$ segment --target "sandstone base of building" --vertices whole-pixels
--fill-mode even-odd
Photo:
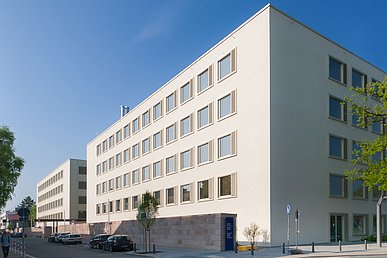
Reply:
[[[158,218],[151,230],[151,245],[155,244],[157,250],[157,247],[188,248],[192,249],[213,250],[220,251],[225,250],[225,239],[226,235],[225,222],[225,217],[232,217],[235,225],[236,219],[236,214],[210,214],[162,218]],[[137,246],[138,248],[142,249],[143,243],[144,230],[138,221],[134,220],[128,221],[113,221],[110,226],[108,223],[88,223],[68,225],[58,227],[59,232],[66,232],[79,233],[85,235],[93,235],[102,233],[121,234],[128,235]],[[234,235],[235,237],[235,228]]]

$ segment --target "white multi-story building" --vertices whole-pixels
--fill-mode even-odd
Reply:
[[[56,227],[60,224],[78,223],[78,222],[86,220],[86,199],[87,175],[86,160],[69,159],[53,170],[37,184],[37,200],[36,204],[37,210],[37,220],[39,225]]]
[[[287,221],[286,206],[291,205],[291,228],[292,240],[294,235],[294,210],[300,209],[301,243],[355,240],[361,236],[375,232],[375,199],[378,193],[368,192],[360,182],[348,182],[343,175],[350,166],[352,148],[356,148],[356,142],[366,138],[370,139],[381,133],[382,127],[360,128],[356,125],[356,118],[351,115],[349,106],[340,104],[346,96],[350,96],[349,86],[362,87],[373,80],[384,80],[385,72],[273,7],[268,5],[209,50],[141,103],[90,142],[87,147],[88,177],[88,223],[122,222],[135,220],[142,194],[149,190],[160,202],[159,217],[168,225],[167,220],[178,217],[195,219],[191,216],[223,213],[236,215],[237,239],[244,241],[243,231],[252,221],[268,232],[270,243],[275,245],[286,241]],[[182,247],[200,241],[204,236],[223,232],[191,231],[198,236],[185,241],[184,233],[177,230],[174,234]],[[160,226],[154,241],[161,241],[162,231],[168,228]]]

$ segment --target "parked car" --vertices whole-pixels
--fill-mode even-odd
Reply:
[[[103,243],[112,235],[108,234],[98,234],[96,235],[90,239],[89,243],[89,247],[92,248],[102,249],[103,247]]]
[[[63,244],[82,244],[82,236],[79,234],[66,234],[68,235],[64,235],[61,239]]]
[[[23,237],[23,233],[21,232],[16,232],[11,235],[13,238],[22,238]],[[27,236],[24,232],[24,237],[28,237]]]
[[[118,250],[133,250],[133,243],[132,241],[128,239],[127,235],[114,235],[112,236],[111,236],[104,242],[103,247],[104,250],[108,250],[112,252]]]
[[[63,236],[70,234],[71,233],[66,232],[68,233],[63,232],[62,233],[58,233],[58,235],[54,238],[54,242],[59,243],[63,242],[62,241]]]
[[[51,234],[48,238],[48,242],[55,242],[55,237],[60,233],[55,233]]]

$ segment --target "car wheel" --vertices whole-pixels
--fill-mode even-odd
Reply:
[[[113,252],[113,247],[111,245],[109,248],[110,253],[111,252]]]

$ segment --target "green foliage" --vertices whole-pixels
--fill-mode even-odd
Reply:
[[[154,223],[155,223],[158,212],[159,204],[152,194],[147,191],[142,197],[142,201],[140,205],[139,204],[138,212],[136,217],[137,219],[143,226],[148,232]]]
[[[35,221],[36,217],[36,205],[34,200],[29,196],[28,196],[24,198],[20,204],[16,207],[16,211],[17,211],[22,208],[26,208],[30,211],[29,222],[29,226],[31,226],[32,227]]]
[[[18,179],[21,171],[24,166],[24,160],[21,158],[15,155],[14,144],[15,138],[14,133],[10,131],[8,127],[4,126],[0,126],[0,208],[3,208],[8,200],[11,199],[13,193],[17,184]]]
[[[377,188],[376,189],[387,191],[387,159],[381,159],[376,157],[383,157],[382,153],[386,152],[387,146],[387,135],[385,122],[387,121],[387,77],[381,82],[376,82],[368,84],[365,88],[351,88],[352,94],[351,98],[344,99],[351,104],[352,112],[358,116],[358,122],[360,126],[366,128],[372,126],[374,123],[383,122],[383,127],[382,134],[370,140],[369,139],[365,139],[360,142],[360,150],[355,151],[356,158],[352,160],[353,168],[345,172],[345,175],[351,180],[362,180],[369,189]]]
[[[35,224],[36,218],[36,205],[35,203],[31,206],[30,211],[30,222],[32,228]]]

